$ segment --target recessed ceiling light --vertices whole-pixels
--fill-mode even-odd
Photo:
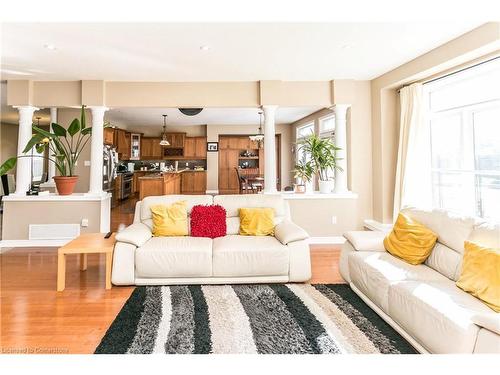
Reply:
[[[205,51],[207,51],[211,49],[211,47],[207,45],[202,45],[201,47],[200,45],[200,50]]]
[[[341,49],[347,49],[351,48],[351,45],[349,44],[343,44],[342,46],[341,44]]]
[[[52,44],[46,44],[45,43],[44,48],[51,50],[56,50],[57,48]]]

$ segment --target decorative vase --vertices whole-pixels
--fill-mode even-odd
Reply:
[[[61,195],[70,195],[73,193],[76,183],[78,179],[78,176],[54,176],[53,178],[55,182],[58,194]]]
[[[294,184],[294,192],[297,193],[305,193],[306,191],[306,186],[301,184]]]
[[[325,194],[331,193],[333,190],[334,186],[334,182],[333,180],[329,180],[325,181],[319,180],[319,189],[320,193]]]

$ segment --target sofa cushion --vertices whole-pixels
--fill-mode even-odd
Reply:
[[[475,226],[468,240],[483,246],[493,248],[500,248],[500,224],[486,223],[482,223],[476,226]]]
[[[462,254],[464,251],[464,243],[469,237],[475,225],[480,223],[475,218],[459,216],[444,210],[436,209],[429,211],[412,208],[405,208],[401,212],[426,226],[439,236],[437,241]]]
[[[192,208],[191,215],[191,236],[196,237],[202,237],[215,238],[225,236],[227,232],[226,221],[226,211],[221,205],[197,205]]]
[[[152,232],[154,237],[165,236],[184,236],[188,235],[187,205],[186,201],[178,201],[168,206],[162,204],[150,206],[152,214],[153,227]]]
[[[483,301],[487,305],[496,312],[500,312],[500,248],[491,248],[482,246],[472,242],[466,241],[465,246],[465,252],[460,276],[456,284],[458,287]]]
[[[227,215],[226,224],[227,222],[227,234],[231,234],[234,235],[239,233],[240,222],[239,213],[239,209],[243,207],[250,208],[260,208],[264,207],[273,208],[274,212],[274,224],[276,225],[280,223],[285,219],[289,219],[290,217],[289,208],[287,202],[279,195],[249,194],[245,195],[219,195],[214,197],[214,204],[218,204],[222,206],[226,209]]]
[[[445,279],[445,281],[407,281],[391,285],[389,289],[389,315],[394,320],[423,346],[432,353],[472,353],[474,348],[479,328],[472,320],[472,316],[478,313],[495,313],[477,299],[457,288],[451,280]]]
[[[349,270],[349,274],[352,282],[359,290],[373,301],[378,306],[384,311],[388,313],[388,292],[390,285],[398,282],[410,280],[448,280],[447,278],[423,264],[417,265],[411,265],[393,256],[386,252],[361,252],[355,251],[348,254]]]
[[[425,264],[450,279],[455,281],[458,280],[461,268],[462,258],[462,254],[452,249],[445,245],[440,243],[436,243],[430,255],[425,262]]]
[[[431,230],[414,219],[404,214],[400,213],[394,225],[393,229],[384,240],[384,245],[387,251],[408,263],[415,265],[422,264],[429,256],[437,240],[437,235]]]
[[[258,236],[263,236],[274,235],[274,208],[245,208],[241,207],[239,211],[240,219],[239,235]]]
[[[287,246],[282,245],[276,238],[269,236],[264,236],[258,237],[250,236],[228,235],[228,236],[217,238],[213,240],[213,274],[215,277],[248,276],[273,276],[288,275],[289,265],[289,255]]]
[[[137,249],[135,255],[136,277],[150,278],[169,277],[205,277],[212,276],[212,240],[208,238],[194,237],[153,237],[142,246]]]
[[[201,205],[212,204],[213,199],[211,195],[164,195],[162,196],[152,196],[146,197],[141,201],[140,210],[141,210],[140,215],[141,222],[152,228],[152,219],[151,206],[160,204],[165,205],[170,205],[178,201],[183,200],[187,201],[187,207],[188,215],[189,217],[193,206],[197,205]]]

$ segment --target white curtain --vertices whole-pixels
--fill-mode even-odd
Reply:
[[[430,208],[432,204],[431,163],[430,132],[428,123],[425,119],[425,109],[423,101],[423,91],[422,84],[416,83],[405,87],[400,90],[400,128],[398,154],[395,186],[393,219],[395,220],[400,210],[405,207],[411,206],[421,208]]]

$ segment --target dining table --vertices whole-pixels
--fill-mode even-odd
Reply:
[[[264,186],[264,176],[261,174],[249,174],[243,176],[247,185],[252,187],[252,189],[254,188],[258,191],[262,191]]]

